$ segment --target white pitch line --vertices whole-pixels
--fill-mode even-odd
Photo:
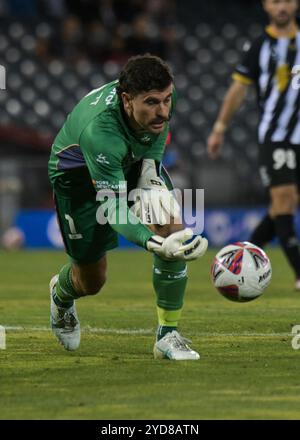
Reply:
[[[99,328],[95,328],[87,326],[82,328],[81,327],[81,331],[87,333],[101,333],[105,334],[107,333],[120,334],[150,334],[154,333],[152,329],[121,329]],[[5,330],[9,331],[13,331],[42,332],[51,331],[51,327],[41,326],[32,327],[12,326],[4,326]]]
[[[276,332],[270,333],[247,332],[239,333],[207,332],[198,332],[193,334],[196,336],[205,337],[267,337],[288,337],[293,336],[292,334],[287,332],[283,333]],[[86,326],[81,329],[83,333],[114,334],[121,334],[127,335],[135,334],[148,335],[152,335],[156,331],[152,329],[126,329],[104,328],[98,328]],[[27,327],[19,326],[3,326],[6,331],[13,331],[36,332],[50,332],[52,328],[44,326]]]

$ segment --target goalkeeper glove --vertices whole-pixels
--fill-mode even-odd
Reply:
[[[191,261],[203,256],[207,250],[208,244],[207,239],[199,235],[194,238],[189,244],[185,242],[193,237],[193,230],[187,227],[186,229],[176,232],[165,238],[155,235],[150,238],[147,243],[147,250],[155,253],[164,259],[169,260],[182,260]]]
[[[176,199],[168,189],[164,182],[157,173],[155,161],[151,159],[144,159],[141,171],[141,174],[137,184],[137,199],[132,209],[134,214],[139,218],[143,224],[157,224],[161,225],[170,224],[170,218],[180,218],[180,207]]]

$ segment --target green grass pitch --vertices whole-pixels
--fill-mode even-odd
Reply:
[[[202,354],[200,361],[188,362],[158,361],[153,359],[152,352],[156,322],[155,299],[151,282],[152,257],[145,252],[112,252],[108,255],[109,267],[107,284],[100,295],[79,300],[77,304],[83,330],[81,346],[77,352],[65,352],[49,330],[49,302],[48,283],[50,278],[67,259],[62,252],[24,252],[0,253],[1,280],[0,285],[0,325],[6,326],[6,350],[0,350],[0,419],[136,419],[170,419],[300,419],[300,350],[294,350],[291,345],[291,327],[300,323],[300,294],[293,290],[293,276],[281,252],[275,249],[267,249],[273,266],[273,281],[262,297],[250,303],[233,303],[225,299],[212,287],[209,277],[210,263],[216,251],[210,250],[204,258],[189,265],[189,281],[180,331],[194,342],[192,346]]]

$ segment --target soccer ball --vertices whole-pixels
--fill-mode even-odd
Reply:
[[[269,258],[265,252],[255,245],[249,242],[239,242],[223,247],[217,254],[212,262],[211,271],[212,282],[216,288],[223,296],[232,301],[245,302],[253,300],[261,295],[269,284],[272,276],[272,270]]]
[[[4,233],[2,237],[0,245],[2,244],[3,248],[7,250],[14,250],[19,249],[24,246],[25,241],[25,237],[23,232],[20,228],[16,227],[9,227]]]

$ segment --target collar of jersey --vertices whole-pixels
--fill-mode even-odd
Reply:
[[[285,37],[281,37],[277,35],[276,31],[273,30],[270,24],[265,28],[265,32],[270,36],[275,39],[283,38],[287,38],[292,39],[290,38],[295,38],[297,33],[299,30],[298,26],[296,29],[296,31],[292,32],[291,33],[286,35]]]
[[[158,134],[154,134],[150,132],[144,131],[138,132],[133,130],[127,123],[125,117],[126,119],[125,113],[121,106],[119,104],[119,114],[121,122],[126,131],[128,135],[132,137],[140,143],[146,146],[151,146],[157,139],[159,135]]]

